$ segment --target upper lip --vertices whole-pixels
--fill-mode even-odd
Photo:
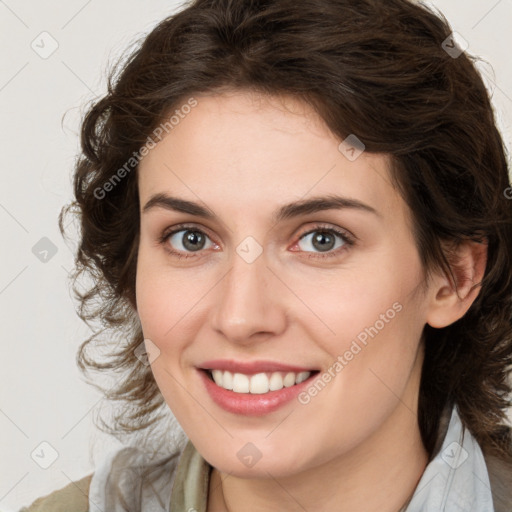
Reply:
[[[292,365],[269,361],[262,360],[248,361],[223,360],[222,359],[205,361],[198,367],[205,370],[212,370],[217,369],[234,373],[253,374],[267,372],[291,372],[298,373],[306,371],[315,371],[317,370],[310,367],[305,367],[297,365]]]

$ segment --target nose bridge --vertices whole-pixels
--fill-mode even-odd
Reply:
[[[260,333],[270,333],[275,334],[283,330],[285,321],[284,310],[279,304],[279,295],[273,291],[275,286],[273,273],[267,268],[268,261],[262,252],[253,260],[254,252],[251,256],[251,247],[242,243],[232,255],[230,269],[220,287],[215,301],[214,328],[218,331],[223,333],[226,338],[239,342],[245,342],[250,340],[253,334]]]

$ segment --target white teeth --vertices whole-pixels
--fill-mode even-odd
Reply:
[[[215,369],[211,371],[212,376],[214,381],[219,387],[239,393],[264,394],[270,391],[275,391],[298,384],[306,380],[312,373],[308,371],[298,373],[290,372],[274,372],[260,373],[249,376],[248,375]]]
[[[283,388],[283,379],[282,375],[278,372],[274,372],[271,376],[269,382],[269,389],[272,391],[279,390]]]
[[[257,394],[261,394],[269,392],[269,380],[263,372],[258,374],[254,375],[250,378],[250,393]]]
[[[285,387],[290,387],[294,385],[295,383],[295,374],[292,372],[288,372],[290,373],[287,373],[283,380],[283,383]]]
[[[249,388],[250,384],[249,381],[249,377],[246,375],[238,373],[233,374],[233,391],[239,393],[249,393]]]
[[[212,376],[214,380],[214,381],[218,386],[223,387],[223,372],[220,370],[213,370],[212,372]]]
[[[226,371],[224,372],[223,373],[223,377],[222,386],[224,389],[231,390],[233,389],[233,375],[230,371]]]
[[[299,373],[296,378],[296,382],[297,384],[302,382],[304,381],[310,376],[311,372],[305,371]]]

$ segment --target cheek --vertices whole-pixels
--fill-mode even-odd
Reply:
[[[161,256],[150,250],[141,247],[138,258],[136,280],[136,295],[137,311],[145,337],[149,338],[162,349],[172,348],[173,344],[165,344],[165,340],[171,339],[183,319],[187,320],[193,313],[193,305],[198,303],[201,297],[205,293],[200,284],[202,280],[194,279],[190,272],[183,269],[172,269],[166,265]],[[192,279],[194,286],[189,286]]]
[[[182,340],[186,339],[179,330],[184,326],[183,319],[188,319],[191,301],[195,298],[186,296],[192,293],[187,286],[181,286],[182,279],[177,272],[173,274],[164,271],[160,263],[151,252],[140,249],[138,258],[136,282],[136,293],[137,309],[145,340],[150,340],[158,349],[153,349],[157,355],[151,363],[151,369],[158,387],[165,401],[183,428],[190,429],[190,418],[194,418],[197,413],[194,403],[183,389],[183,383],[186,377],[183,373],[180,363],[184,352],[186,348]]]
[[[301,276],[296,276],[296,280],[291,286],[306,307],[299,307],[302,311],[301,327],[309,331],[310,338],[317,340],[330,355],[336,356],[348,349],[352,340],[358,339],[363,343],[374,335],[381,337],[384,333],[392,331],[396,332],[408,326],[408,322],[403,322],[403,317],[418,309],[412,298],[420,276],[416,271],[400,273],[385,272],[386,266],[383,262],[378,271],[374,271],[375,265],[346,270],[308,280]]]
[[[310,322],[304,320],[301,324],[308,332],[308,336],[330,356],[329,374],[324,377],[335,385],[327,384],[326,389],[330,402],[339,404],[344,413],[357,414],[362,404],[373,409],[377,417],[384,417],[387,411],[396,404],[396,396],[402,395],[415,362],[424,322],[418,286],[422,279],[421,264],[415,252],[411,250],[400,258],[397,253],[380,254],[376,261],[357,268],[344,270],[342,279],[330,279],[327,275],[312,288],[298,282],[296,286],[303,286],[298,293],[308,298],[308,308],[316,313]]]
[[[146,258],[143,251],[140,251],[137,267],[136,286],[136,299],[138,315],[143,329],[144,337],[149,338],[157,344],[163,332],[170,327],[168,316],[163,314],[164,310],[169,310],[172,305],[168,303],[170,297],[165,291],[156,271],[156,267],[152,267],[150,260]]]

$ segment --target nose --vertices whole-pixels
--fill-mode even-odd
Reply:
[[[227,274],[216,287],[217,293],[213,296],[214,306],[211,320],[213,329],[230,341],[239,344],[249,344],[271,338],[280,334],[285,330],[287,319],[283,286],[268,266],[268,262],[262,253],[255,261],[249,263],[235,253],[232,259],[233,263]]]

